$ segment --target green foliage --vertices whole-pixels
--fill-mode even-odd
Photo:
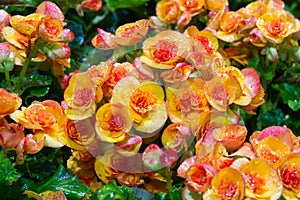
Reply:
[[[21,87],[14,90],[17,94],[22,95],[25,91],[27,89],[33,87],[40,87],[47,86],[51,85],[52,81],[52,78],[48,76],[44,75],[40,75],[37,71],[31,74],[27,74],[23,77],[22,81],[19,77],[15,77],[11,79],[14,85],[21,85]]]
[[[284,83],[277,85],[279,84],[274,85],[274,88],[278,90],[279,90],[280,93],[284,103],[289,105],[288,106],[294,111],[298,111],[300,108],[300,86],[299,86],[295,84]]]
[[[12,182],[18,179],[21,175],[21,174],[17,172],[10,160],[5,156],[3,151],[1,151],[0,154],[0,187],[11,185]]]
[[[113,11],[119,8],[131,8],[141,6],[145,4],[145,3],[149,1],[150,0],[104,0],[107,6]]]
[[[111,181],[106,185],[97,190],[95,194],[92,196],[92,200],[99,200],[97,199],[106,200],[138,200],[138,198],[134,197],[133,193],[134,194],[132,189],[127,186],[117,186],[116,182],[115,181]]]
[[[45,182],[40,184],[35,188],[32,190],[38,193],[41,193],[47,191],[53,191],[60,190],[65,194],[68,199],[78,199],[83,198],[86,194],[90,194],[91,192],[90,188],[89,188],[84,184],[74,175],[69,172],[61,165],[60,165],[54,175],[49,179]]]

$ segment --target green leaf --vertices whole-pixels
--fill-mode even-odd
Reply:
[[[1,195],[2,199],[17,200],[21,199],[25,200],[27,196],[22,193],[26,190],[29,190],[33,188],[34,188],[34,181],[30,179],[24,178],[20,178],[10,186],[4,189],[5,188],[1,187],[0,193],[0,197]]]
[[[8,158],[4,155],[3,151],[1,151],[0,154],[0,186],[2,186],[7,185],[5,186],[12,185],[10,184],[21,176],[16,170],[13,165]]]
[[[76,21],[68,20],[64,20],[68,23],[67,24],[66,28],[68,28],[73,32],[75,36],[74,40],[70,43],[68,44],[73,50],[73,48],[77,48],[81,45],[83,44],[84,40],[84,33],[82,25],[75,22]]]
[[[278,90],[279,90],[284,103],[289,105],[288,106],[294,111],[298,111],[300,108],[300,86],[299,86],[295,84],[284,83],[279,85],[278,84],[274,85],[274,88]]]
[[[111,181],[106,185],[98,189],[94,195],[92,199],[99,200],[97,199],[106,200],[134,200],[138,199],[133,195],[133,190],[127,186],[117,186],[116,182],[115,181]]]
[[[48,93],[50,88],[48,87],[42,87],[44,88],[31,89],[29,93],[30,94],[26,96],[25,100],[26,102],[28,98],[35,97],[43,97]]]
[[[259,121],[262,121],[263,125],[263,127],[266,127],[274,125],[281,126],[284,118],[284,113],[281,109],[273,109],[275,110],[268,111],[262,115],[259,116]]]
[[[14,85],[18,85],[20,84],[22,85],[20,91],[13,91],[20,95],[27,89],[31,87],[42,86],[46,86],[51,85],[52,81],[52,78],[48,76],[44,75],[41,75],[35,72],[36,73],[28,74],[30,75],[25,75],[22,80],[18,77],[15,77],[11,79]]]
[[[113,11],[119,8],[129,8],[141,6],[145,4],[145,3],[149,1],[150,0],[104,0],[107,6]]]
[[[83,198],[86,194],[90,194],[91,193],[91,189],[89,188],[84,184],[74,175],[69,172],[61,165],[59,167],[53,176],[47,181],[41,185],[34,189],[35,192],[40,193],[47,191],[53,191],[60,190],[66,195],[68,199],[79,199]]]

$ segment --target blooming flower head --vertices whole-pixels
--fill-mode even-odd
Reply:
[[[115,87],[113,91],[112,96],[111,103],[120,103],[126,106],[129,110],[130,115],[134,122],[133,126],[137,131],[147,133],[156,133],[164,124],[167,118],[166,106],[164,100],[164,93],[162,87],[158,83],[150,81],[145,81],[140,83],[136,78],[129,76],[120,80]]]
[[[110,49],[114,49],[119,45],[112,40],[112,39],[114,36],[114,35],[110,33],[105,31],[102,29],[99,28],[97,29],[98,33],[96,36],[94,36],[91,42],[94,47],[105,50]]]
[[[223,127],[214,129],[213,131],[213,135],[216,140],[222,143],[225,147],[227,151],[232,152],[238,149],[244,142],[246,138],[247,134],[247,130],[245,126],[241,126],[236,124],[230,124],[228,125],[224,125]]]
[[[187,143],[189,142],[188,140],[191,134],[190,133],[190,129],[179,123],[174,123],[176,124],[171,124],[166,127],[161,137],[162,143],[163,144],[165,148],[172,148],[179,152],[190,144]]]
[[[189,79],[181,83],[168,86],[166,90],[167,102],[168,114],[170,118],[173,123],[180,122],[187,122],[191,124],[193,123],[195,119],[198,119],[201,113],[209,110],[209,105],[207,100],[202,89],[205,83],[202,79],[195,78],[193,79]]]
[[[180,9],[184,12],[190,13],[195,15],[199,13],[203,10],[204,10],[203,8],[205,3],[204,0],[176,0],[179,4],[180,5]]]
[[[117,28],[116,30],[115,37],[112,38],[112,40],[116,43],[121,45],[128,46],[135,44],[141,41],[142,41],[143,37],[148,33],[149,20],[142,19],[133,23],[128,23]]]
[[[185,183],[188,187],[190,191],[197,192],[203,192],[209,188],[211,184],[211,182],[213,178],[216,174],[217,172],[214,167],[207,163],[194,163],[189,169],[187,173],[187,177],[185,181]]]
[[[37,28],[41,19],[45,16],[44,15],[35,13],[25,16],[16,15],[11,17],[10,19],[10,23],[13,28],[17,31],[29,37],[37,37]]]
[[[64,15],[62,11],[60,9],[55,3],[48,1],[43,1],[42,3],[37,6],[36,13],[45,15],[58,20],[62,22],[64,21]]]
[[[58,103],[52,100],[46,100],[42,102],[34,101],[28,108],[22,107],[22,110],[17,110],[9,116],[15,121],[22,125],[28,129],[32,129],[35,134],[36,138],[42,138],[46,137],[45,146],[55,147],[59,146],[59,147],[64,145],[62,137],[65,137],[64,131],[64,127],[66,122],[66,119],[60,106]]]
[[[102,0],[85,0],[81,3],[81,7],[92,11],[96,12],[100,10],[102,6]]]
[[[283,195],[285,199],[298,199],[300,196],[300,154],[298,153],[292,153],[288,155],[287,155],[283,161],[279,169],[280,176],[284,187],[283,191]]]
[[[106,104],[105,104],[99,108],[96,114],[96,123],[95,125],[96,131],[100,140],[107,142],[119,142],[125,139],[125,134],[128,133],[131,128],[132,124],[132,120],[125,106],[121,104],[112,104],[108,103]]]
[[[242,92],[242,89],[240,84],[238,80],[233,76],[228,74],[226,76],[225,74],[222,76],[217,76],[206,82],[204,89],[205,95],[207,99],[211,106],[220,111],[226,111],[228,106],[241,96]]]
[[[206,9],[216,11],[221,10],[223,7],[228,6],[228,0],[216,0],[218,1],[212,0],[205,0],[205,5]]]
[[[183,61],[191,51],[191,44],[189,39],[185,36],[179,32],[170,30],[165,31],[161,32],[155,36],[150,38],[146,39],[143,44],[143,51],[144,55],[140,58],[142,62],[146,63],[152,67],[162,69],[167,69],[174,68],[177,63]]]
[[[216,32],[218,33],[216,35],[218,38],[227,42],[233,42],[239,40],[242,36],[242,35],[238,33],[238,26],[241,19],[241,17],[238,12],[230,11],[228,12],[227,12],[223,15],[221,20],[220,23],[220,30]]]
[[[8,91],[3,88],[0,88],[0,119],[7,115],[8,115],[14,112],[20,107],[22,103],[22,99],[16,94],[8,92]]]
[[[200,31],[194,26],[190,26],[186,29],[185,34],[186,34],[190,37],[193,43],[194,51],[196,51],[199,49],[198,45],[202,47],[205,51],[211,55],[212,55],[217,51],[218,47],[218,42],[217,38],[213,35],[213,33],[207,30],[204,30]]]
[[[156,14],[159,19],[163,22],[168,23],[176,23],[178,20],[181,14],[180,8],[178,3],[176,1],[172,0],[161,0],[163,1],[159,1],[156,5]]]
[[[69,85],[66,89],[64,95],[64,100],[67,106],[68,107],[64,110],[68,118],[74,120],[86,119],[94,114],[96,105],[95,104],[95,85],[93,81],[89,78],[87,74],[83,73],[78,73],[73,76],[72,76],[70,80]]]
[[[282,10],[278,10],[275,12],[268,12],[264,14],[257,20],[256,24],[258,28],[262,33],[265,38],[272,43],[277,44],[281,43],[285,38],[294,33],[300,30],[300,24],[299,20],[294,18],[293,15],[286,11]]]
[[[6,118],[2,118],[1,120],[0,118],[0,146],[2,146],[5,150],[6,148],[11,149],[16,149],[17,146],[22,140],[25,137],[24,132],[24,127],[23,127],[20,125],[13,123],[8,124],[8,122],[4,119]]]
[[[245,181],[246,191],[245,196],[247,197],[259,199],[277,199],[281,196],[283,188],[282,182],[281,181],[275,169],[272,168],[265,160],[258,158],[254,158],[239,169],[242,174]]]
[[[240,200],[244,199],[245,191],[245,186],[243,178],[241,174],[236,170],[228,167],[223,169],[219,170],[212,180],[211,184],[211,188],[210,188],[204,193],[203,198],[206,199],[227,200],[231,199],[234,200]]]

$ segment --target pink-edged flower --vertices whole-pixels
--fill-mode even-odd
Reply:
[[[203,192],[208,189],[211,185],[211,182],[213,178],[216,174],[217,172],[215,168],[211,165],[207,163],[195,163],[189,168],[186,177],[187,175],[185,182],[190,191],[197,192]]]
[[[36,10],[36,13],[41,14],[48,16],[49,16],[62,22],[64,21],[64,15],[60,9],[55,3],[48,1],[44,1],[40,4],[39,4]]]
[[[93,46],[97,48],[105,50],[110,49],[114,49],[119,45],[113,41],[112,38],[114,38],[114,35],[108,32],[107,32],[100,28],[99,28],[97,29],[98,33],[97,35],[93,37],[92,41],[91,41]]]
[[[142,155],[142,159],[145,166],[149,169],[153,171],[159,170],[159,169],[163,168],[163,166],[161,162],[160,158],[163,153],[163,151],[158,145],[154,144],[150,144],[144,151]]]

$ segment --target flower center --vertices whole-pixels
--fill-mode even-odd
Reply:
[[[300,185],[300,170],[298,166],[296,165],[295,165],[291,168],[285,168],[281,174],[281,177],[283,182],[286,187],[291,188],[298,188]]]
[[[131,95],[130,100],[130,105],[133,110],[142,115],[145,114],[152,109],[152,107],[155,103],[156,102],[156,98],[151,92],[147,91],[143,91],[139,89],[138,89]]]
[[[155,61],[159,63],[166,62],[176,57],[176,56],[178,49],[176,45],[176,44],[170,42],[165,40],[159,40],[155,46],[154,47],[155,51],[154,49],[153,54]]]
[[[30,123],[34,124],[38,124],[42,126],[44,128],[51,128],[56,123],[56,119],[55,116],[46,110],[45,110],[43,106],[39,105],[35,105],[31,107],[24,112],[25,118],[29,120]]]
[[[212,53],[214,50],[214,49],[209,40],[210,39],[208,39],[205,37],[198,35],[194,37],[203,45],[205,49],[208,53]]]
[[[279,34],[283,31],[284,27],[284,22],[283,22],[280,20],[274,20],[270,21],[270,22],[266,24],[268,32],[273,36],[275,36]]]
[[[86,106],[91,105],[89,104],[93,101],[93,97],[94,97],[92,89],[87,88],[83,88],[81,89],[77,89],[74,93],[74,97],[73,101],[76,106]]]
[[[246,184],[251,191],[257,194],[261,194],[265,192],[267,190],[263,188],[265,185],[265,180],[261,178],[260,178],[258,174],[250,174],[249,172],[245,174],[245,180]]]
[[[234,197],[237,192],[237,185],[231,182],[221,181],[220,185],[218,187],[218,191],[219,197],[223,200],[230,200],[234,199]]]

